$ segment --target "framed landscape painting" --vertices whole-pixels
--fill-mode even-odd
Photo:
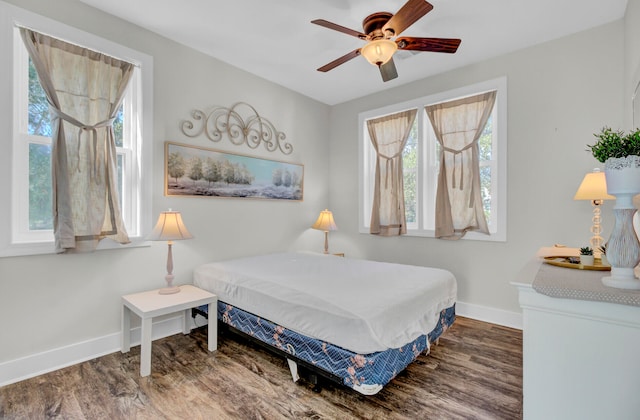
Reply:
[[[304,169],[302,165],[235,154],[170,142],[165,142],[165,196],[200,196],[288,200],[299,201],[303,200],[303,181]]]

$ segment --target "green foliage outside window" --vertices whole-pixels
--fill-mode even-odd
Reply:
[[[481,195],[483,204],[483,208],[487,222],[490,224],[491,206],[491,195],[492,175],[490,166],[480,166],[480,177]],[[478,143],[479,145],[479,156],[480,162],[485,161],[489,161],[492,159],[493,139],[493,119],[491,116],[487,122]]]
[[[418,171],[417,148],[418,144],[417,139],[417,123],[413,123],[411,131],[403,152],[403,170],[404,174],[403,178],[405,202],[405,215],[407,223],[415,223],[417,220],[417,169]]]
[[[48,102],[44,91],[41,86],[34,66],[30,58],[29,61],[29,78],[28,85],[29,89],[28,96],[28,134],[47,137],[51,137],[51,125]]]
[[[51,144],[45,144],[29,143],[29,230],[48,230],[53,229],[52,204],[51,167]],[[36,71],[31,60],[29,60],[28,103],[28,133],[31,135],[47,137],[51,136],[51,125],[48,101],[38,79]]]
[[[33,143],[29,145],[29,230],[48,230],[53,229],[52,210],[51,166],[51,149],[49,145],[45,145]]]

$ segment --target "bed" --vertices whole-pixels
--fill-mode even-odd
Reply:
[[[261,255],[205,264],[194,270],[194,284],[218,295],[217,318],[221,323],[278,351],[286,356],[294,380],[298,379],[298,363],[317,369],[319,373],[366,395],[375,394],[423,352],[429,352],[430,345],[455,321],[456,280],[451,272],[441,269],[354,259],[308,252]]]

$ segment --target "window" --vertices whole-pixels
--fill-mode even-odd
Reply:
[[[493,90],[497,91],[497,98],[491,115],[484,129],[479,142],[481,189],[483,208],[489,226],[490,236],[469,231],[463,239],[498,241],[506,241],[506,77],[482,83],[362,113],[359,117],[361,158],[360,165],[360,232],[365,233],[369,231],[373,192],[373,182],[376,158],[365,123],[371,119],[411,109],[418,109],[416,118],[403,152],[405,211],[408,235],[433,237],[435,230],[435,207],[437,183],[439,171],[439,144],[424,108],[428,105],[445,102]]]
[[[151,222],[151,191],[149,177],[144,174],[151,170],[151,145],[143,143],[143,138],[151,138],[151,118],[152,60],[149,56],[12,6],[0,3],[0,8],[6,9],[13,18],[11,24],[1,28],[3,32],[3,47],[8,51],[13,50],[13,60],[1,66],[0,76],[7,72],[13,91],[13,103],[3,103],[3,109],[8,108],[4,122],[13,128],[10,143],[3,146],[12,152],[2,157],[0,164],[10,167],[10,176],[5,179],[5,190],[11,199],[6,203],[0,203],[0,213],[9,221],[0,227],[0,256],[23,255],[53,252],[53,226],[51,180],[51,122],[46,97],[19,33],[18,26],[26,26],[35,30],[133,63],[136,67],[122,106],[114,123],[117,156],[118,190],[123,218],[132,244],[136,245],[145,234]],[[110,247],[110,241],[102,241],[100,248]]]

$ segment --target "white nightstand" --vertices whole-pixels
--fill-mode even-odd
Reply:
[[[210,317],[208,325],[208,351],[215,351],[217,347],[217,300],[217,296],[191,285],[182,285],[178,293],[166,295],[159,294],[158,290],[126,295],[122,297],[122,354],[130,351],[130,317],[132,312],[141,317],[141,342],[140,375],[144,377],[149,375],[151,370],[151,344],[152,318],[184,310],[183,333],[187,335],[190,331],[189,317],[191,308],[203,305],[208,305],[208,313],[214,315]]]

